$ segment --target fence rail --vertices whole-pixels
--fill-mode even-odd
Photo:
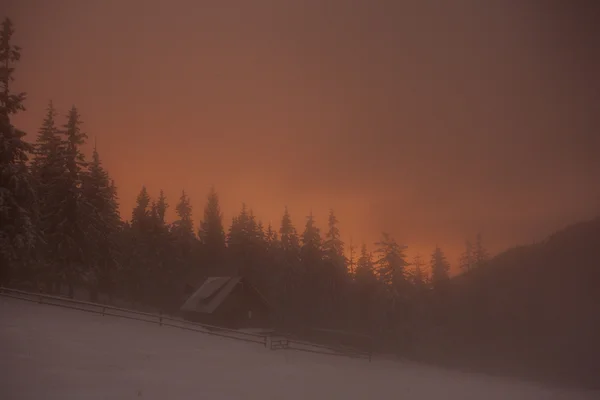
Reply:
[[[337,346],[325,345],[304,341],[289,335],[272,332],[267,334],[248,332],[194,322],[162,314],[151,313],[122,308],[114,306],[41,293],[36,293],[4,287],[0,287],[0,296],[12,298],[31,302],[78,310],[104,316],[111,316],[151,323],[195,332],[247,342],[261,344],[266,348],[270,347],[271,350],[282,349],[330,355],[344,356],[354,358],[367,358],[371,362],[371,352],[364,352],[343,346]]]
[[[8,297],[43,304],[78,310],[106,316],[111,316],[151,323],[188,330],[210,335],[228,338],[242,341],[261,344],[267,348],[268,336],[250,332],[245,332],[209,325],[194,322],[172,317],[167,315],[144,312],[97,303],[73,299],[65,297],[38,293],[34,293],[21,290],[0,287],[0,295]]]

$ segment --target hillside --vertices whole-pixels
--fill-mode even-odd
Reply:
[[[199,333],[107,316],[103,317],[80,311],[0,297],[0,369],[0,398],[11,399],[187,399],[198,398],[215,400],[222,399],[376,399],[399,398],[417,400],[443,399],[478,400],[512,399],[521,400],[554,399],[584,400],[598,398],[598,391],[560,390],[516,380],[432,368],[413,363],[393,361],[380,358],[372,362],[285,350],[271,351],[260,345],[211,336]]]
[[[468,366],[520,374],[562,383],[591,385],[597,387],[600,383],[600,255],[600,218],[586,222],[578,223],[557,232],[538,244],[513,248],[493,258],[488,265],[457,277],[451,281],[445,312],[450,315],[446,328],[449,339],[439,344],[447,357]]]

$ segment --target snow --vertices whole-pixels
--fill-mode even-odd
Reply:
[[[12,299],[0,296],[0,398],[5,399],[198,399],[384,399],[397,398],[418,400],[451,399],[571,400],[600,398],[600,393],[550,388],[531,383],[439,369],[406,362],[376,359],[371,363],[365,360],[336,357],[285,350],[271,351],[258,344],[242,342],[164,326]]]

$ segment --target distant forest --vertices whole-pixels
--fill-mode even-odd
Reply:
[[[384,232],[371,253],[366,245],[345,249],[334,211],[330,211],[325,232],[319,231],[311,214],[297,231],[287,208],[279,226],[264,226],[245,205],[227,227],[223,221],[218,194],[213,187],[209,192],[202,220],[194,227],[190,200],[184,191],[174,205],[178,219],[170,224],[164,219],[169,203],[162,191],[154,200],[143,187],[127,223],[120,218],[116,184],[103,167],[97,148],[88,160],[80,149],[87,139],[78,109],[74,106],[61,122],[51,101],[33,144],[25,140],[25,133],[11,125],[11,117],[24,109],[25,94],[9,91],[21,49],[12,44],[13,26],[8,18],[2,23],[0,42],[0,286],[29,286],[53,294],[65,287],[71,297],[77,288],[85,288],[92,300],[102,294],[166,312],[175,312],[185,299],[185,285],[196,285],[207,276],[243,275],[269,299],[282,326],[316,326],[364,332],[374,337],[376,349],[422,360],[484,370],[589,384],[600,382],[592,367],[600,358],[598,304],[600,229],[600,220],[565,231],[540,244],[511,250],[491,259],[483,247],[480,234],[473,245],[468,244],[460,263],[465,272],[458,277],[449,277],[449,264],[441,247],[434,248],[429,259],[406,260],[405,248]]]
[[[409,263],[402,247],[386,232],[371,253],[365,245],[345,250],[334,211],[330,211],[325,232],[319,232],[312,214],[298,231],[286,207],[279,226],[264,226],[245,205],[227,228],[224,223],[217,193],[213,187],[209,193],[202,220],[195,230],[190,200],[183,190],[175,206],[177,220],[170,224],[164,219],[169,205],[163,191],[154,200],[143,186],[129,220],[122,221],[118,207],[117,187],[104,168],[96,147],[89,161],[80,150],[88,138],[83,130],[79,110],[73,106],[62,124],[51,101],[33,144],[26,142],[23,133],[10,125],[10,117],[24,108],[25,93],[12,93],[9,87],[21,50],[10,42],[14,29],[9,19],[3,23],[1,63],[6,66],[2,79],[3,155],[3,194],[2,233],[3,281],[14,279],[39,282],[49,292],[58,291],[61,284],[66,284],[72,297],[75,287],[85,286],[94,300],[98,292],[121,295],[130,300],[165,309],[175,309],[181,301],[183,288],[207,276],[242,275],[255,284],[278,307],[281,315],[292,315],[306,322],[317,323],[345,315],[349,304],[360,304],[362,319],[380,309],[379,324],[390,318],[411,298],[426,290],[438,288],[448,280],[449,264],[441,248],[435,248],[429,260],[416,259]],[[481,266],[488,259],[479,235],[474,247],[468,244],[462,261],[465,269]]]

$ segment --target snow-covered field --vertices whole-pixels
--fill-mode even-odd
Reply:
[[[271,351],[258,344],[246,343],[163,326],[22,301],[0,296],[0,399],[159,399],[163,400],[192,399],[220,400],[225,399],[367,399],[460,400],[599,399],[600,393],[559,390],[523,382],[444,370],[407,363],[374,359],[372,363],[368,361],[289,351]]]

